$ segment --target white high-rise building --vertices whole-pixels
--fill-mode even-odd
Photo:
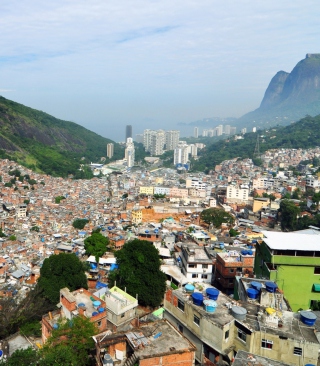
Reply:
[[[147,130],[144,130],[143,137],[143,144],[146,151],[150,151],[151,139],[152,134],[154,131],[149,129],[145,129]]]
[[[223,125],[219,125],[215,128],[217,129],[217,136],[221,136],[223,132]]]
[[[132,138],[127,138],[126,146],[125,151],[125,158],[127,161],[127,167],[130,168],[134,166],[135,152],[135,150],[133,140]]]
[[[184,141],[180,141],[177,147],[175,148],[174,153],[174,165],[180,164],[185,165],[183,164],[187,164],[189,155],[188,150],[188,146],[186,142]]]
[[[161,130],[156,130],[158,131],[153,131],[152,135],[151,133],[151,138],[149,150],[151,155],[153,156],[157,156],[162,155],[164,151],[165,139],[165,131]]]
[[[197,138],[198,138],[198,127],[195,127],[194,130],[194,137]]]
[[[174,150],[177,145],[178,145],[180,136],[180,131],[178,130],[170,130],[165,132],[165,140],[166,150]]]
[[[231,127],[230,125],[225,125],[224,128],[224,132],[226,135],[230,135],[230,131]]]
[[[112,143],[108,143],[107,146],[107,156],[108,158],[112,158],[114,153],[114,144]]]
[[[196,145],[194,144],[192,144],[188,146],[188,153],[192,155],[190,156],[197,156],[197,151],[198,149]]]

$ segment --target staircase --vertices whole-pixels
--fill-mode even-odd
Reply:
[[[133,366],[138,360],[138,358],[134,352],[131,356],[131,357],[128,358],[123,365],[124,366]]]

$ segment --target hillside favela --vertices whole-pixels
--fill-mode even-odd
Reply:
[[[3,10],[0,95],[0,366],[320,366],[320,53],[313,52],[319,38],[316,13],[317,4],[310,0],[279,4],[273,0],[268,5],[251,1],[232,10],[226,5],[208,1],[179,3],[138,1],[135,8],[128,1],[107,3],[97,0],[91,4],[56,1],[46,6],[31,0],[28,9],[20,3],[4,5]],[[233,53],[236,42],[242,48],[241,57]],[[255,33],[267,44],[260,46]]]

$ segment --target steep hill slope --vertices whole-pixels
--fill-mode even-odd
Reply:
[[[73,174],[79,169],[80,163],[92,161],[100,161],[101,157],[106,157],[106,146],[111,140],[104,138],[93,132],[75,123],[61,120],[53,117],[46,113],[30,108],[18,103],[0,97],[0,157],[6,157],[17,161],[33,169],[49,174],[59,176],[65,176],[68,174]],[[119,158],[123,156],[122,149],[115,143],[115,158]]]
[[[310,148],[320,145],[320,115],[313,117],[308,116],[295,123],[285,127],[276,127],[266,130],[259,130],[260,142],[260,151],[263,152],[269,149],[284,148]],[[244,139],[238,140],[231,138],[217,142],[206,147],[206,149],[201,150],[201,155],[200,159],[192,164],[194,170],[202,171],[214,169],[215,165],[219,164],[221,161],[237,157],[244,158],[253,158],[254,151],[257,139],[257,133],[248,133],[244,135]]]
[[[266,91],[263,99],[259,108],[254,111],[250,112],[238,119],[237,124],[240,127],[251,127],[256,126],[259,128],[266,128],[277,124],[286,125],[307,115],[316,115],[320,113],[320,54],[307,54],[305,59],[301,60],[294,68],[291,73],[280,71],[273,77]]]

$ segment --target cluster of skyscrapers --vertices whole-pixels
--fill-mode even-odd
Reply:
[[[143,137],[143,143],[145,150],[153,156],[158,156],[163,154],[165,150],[174,150],[179,142],[180,135],[180,131],[176,130],[165,131],[163,130],[152,130],[148,129],[144,130]]]
[[[205,137],[210,137],[226,135],[232,135],[236,134],[236,127],[232,127],[231,125],[218,125],[217,127],[209,129],[203,129],[202,136]],[[198,127],[195,127],[194,130],[194,137],[197,138],[198,138],[199,130],[198,132]]]

